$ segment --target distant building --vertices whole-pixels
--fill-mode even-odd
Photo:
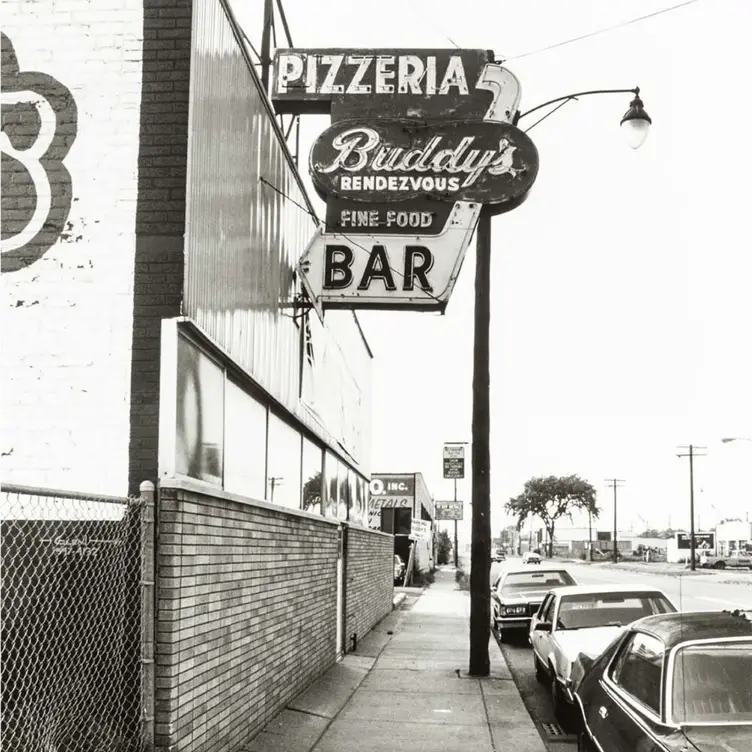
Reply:
[[[418,473],[373,473],[370,487],[369,510],[369,528],[394,534],[394,551],[407,563],[409,559],[411,543],[416,545],[414,558],[416,571],[425,572],[434,569],[434,513],[433,500],[422,474]],[[414,541],[410,537],[413,519],[430,523],[431,534],[428,539]]]
[[[721,555],[727,555],[732,551],[737,550],[744,551],[748,546],[752,545],[752,522],[746,521],[737,520],[720,523],[716,528],[716,544]]]

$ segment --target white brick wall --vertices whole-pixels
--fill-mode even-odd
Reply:
[[[63,235],[39,260],[19,270],[2,273],[2,390],[1,471],[3,481],[121,495],[127,491],[130,374],[137,177],[143,14],[141,3],[133,0],[3,0],[3,30],[14,47],[21,72],[34,71],[54,77],[71,92],[77,106],[77,134],[64,163],[71,176],[73,201]],[[3,78],[3,107],[12,107],[18,96]],[[27,107],[15,128],[35,128],[36,117]],[[50,126],[49,109],[42,103],[36,107]],[[14,146],[3,136],[2,151],[8,154]],[[51,194],[54,207],[57,186],[53,177]]]

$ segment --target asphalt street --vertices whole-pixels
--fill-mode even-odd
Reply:
[[[554,565],[564,567],[582,584],[592,585],[605,584],[643,584],[658,587],[683,611],[709,610],[741,608],[752,609],[752,572],[727,573],[711,572],[692,573],[675,568],[669,574],[656,571],[658,566],[644,572],[633,572],[609,566],[570,562],[544,560],[542,567]],[[534,675],[531,650],[523,636],[519,641],[498,645],[509,666],[522,698],[544,741],[549,752],[573,752],[576,748],[576,737],[560,726],[555,719],[550,701],[548,688],[537,682]],[[491,573],[492,582],[502,568],[521,566],[520,558],[510,558],[505,562],[492,564]],[[469,561],[462,563],[469,572]]]

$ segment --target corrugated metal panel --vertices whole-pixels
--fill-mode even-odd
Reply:
[[[295,264],[316,226],[303,208],[307,204],[257,85],[233,33],[231,24],[218,0],[195,0],[191,91],[185,296],[184,311],[215,341],[226,349],[262,386],[293,410],[299,394],[299,329],[293,320],[291,304],[296,291],[293,274]],[[277,188],[279,193],[262,182],[261,178]]]

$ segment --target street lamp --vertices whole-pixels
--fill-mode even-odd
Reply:
[[[482,211],[476,231],[476,256],[474,314],[472,405],[472,495],[470,649],[470,676],[488,676],[490,669],[488,647],[490,624],[490,570],[489,566],[491,534],[490,507],[490,332],[491,302],[491,212]],[[622,132],[630,134],[628,142],[632,148],[638,148],[645,140],[651,121],[644,109],[639,96],[639,88],[583,91],[551,100],[522,113],[517,110],[518,98],[507,108],[507,116],[515,126],[525,117],[552,104],[560,104],[530,126],[527,131],[548,117],[567,102],[585,96],[605,94],[628,93],[634,96],[630,108],[621,120]]]
[[[639,95],[640,91],[639,86],[632,89],[613,89],[584,91],[552,99],[521,114],[518,113],[514,121],[515,126],[523,118],[537,111],[553,104],[560,103],[559,108],[571,100],[576,100],[584,96],[607,94],[619,94],[630,93],[634,95],[629,108],[620,121],[621,130],[627,145],[634,149],[641,147],[647,138],[652,120],[645,110],[643,102]],[[557,107],[535,123],[540,122],[555,111]]]

